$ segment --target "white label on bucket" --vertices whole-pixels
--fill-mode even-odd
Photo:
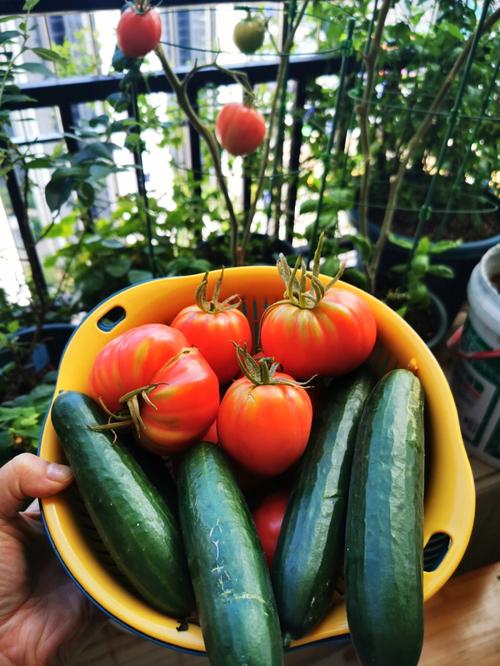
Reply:
[[[463,435],[471,444],[479,445],[474,440],[495,396],[497,386],[475,371],[467,361],[462,360],[455,365],[453,380],[454,392]],[[486,444],[484,435],[481,442]]]

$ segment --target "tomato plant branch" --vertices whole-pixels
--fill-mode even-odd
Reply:
[[[414,152],[419,146],[432,123],[434,116],[441,106],[447,93],[462,67],[472,46],[476,33],[474,32],[465,43],[463,48],[434,99],[426,115],[407,145],[406,149],[402,154],[397,172],[391,177],[389,195],[378,239],[375,243],[371,260],[367,267],[367,270],[371,291],[375,291],[377,274],[383,248],[391,230],[395,211],[408,164]],[[484,23],[482,34],[486,34],[500,18],[500,9],[496,9]]]
[[[296,32],[300,24],[310,0],[304,0],[295,20],[290,27],[289,33],[281,53],[276,85],[272,102],[268,128],[259,171],[257,179],[257,188],[245,220],[241,249],[241,253],[244,257],[244,252],[250,236],[250,231],[253,220],[255,216],[257,206],[262,194],[266,170],[269,162],[271,143],[280,94],[285,94],[284,87],[290,54]]]
[[[391,0],[385,0],[379,12],[375,31],[368,52],[365,57],[366,71],[366,82],[362,99],[356,110],[359,118],[360,132],[360,141],[364,165],[364,169],[361,179],[359,207],[360,232],[366,237],[368,236],[368,227],[367,216],[371,160],[370,149],[368,111],[374,85],[377,62],[380,54],[383,31],[389,9],[391,5]]]
[[[161,45],[158,45],[155,49],[155,53],[159,59],[166,77],[172,88],[177,98],[178,103],[188,118],[195,130],[203,137],[211,155],[218,183],[225,201],[229,218],[231,234],[231,250],[233,263],[237,264],[238,260],[237,244],[238,242],[238,221],[229,193],[226,181],[223,175],[219,148],[214,133],[200,118],[193,108],[190,102],[185,88],[180,80],[170,66]]]

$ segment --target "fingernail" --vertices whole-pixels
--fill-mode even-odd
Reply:
[[[48,465],[46,473],[47,478],[53,481],[61,482],[66,481],[72,477],[72,472],[69,466],[53,463]]]

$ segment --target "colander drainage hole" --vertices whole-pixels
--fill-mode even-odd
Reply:
[[[124,308],[120,306],[115,306],[105,314],[98,320],[97,325],[102,331],[107,332],[111,331],[114,327],[126,317],[126,312]]]
[[[436,570],[444,558],[449,549],[451,542],[449,535],[442,533],[434,533],[430,538],[424,549],[424,571],[429,572]]]

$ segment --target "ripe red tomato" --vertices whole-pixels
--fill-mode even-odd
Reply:
[[[135,7],[128,7],[121,15],[117,28],[117,36],[118,46],[126,57],[133,58],[143,57],[151,51],[155,49],[161,39],[162,27],[160,16],[156,10],[148,5],[145,10],[141,12]]]
[[[256,375],[249,378],[250,373],[231,384],[221,402],[217,418],[217,429],[221,446],[246,469],[262,475],[271,476],[279,474],[287,469],[301,456],[307,445],[312,421],[312,405],[306,390],[296,384],[289,375],[272,371],[268,367],[266,380],[260,382]],[[268,364],[266,360],[256,361],[252,359],[253,367]]]
[[[367,359],[373,349],[376,338],[376,326],[375,319],[366,301],[356,294],[335,286],[324,287],[318,279],[319,257],[313,275],[309,274],[313,286],[305,292],[296,277],[291,272],[284,257],[279,262],[282,275],[288,276],[286,298],[265,310],[261,323],[261,346],[266,355],[273,356],[282,366],[283,370],[298,380],[308,379],[315,375],[337,375],[350,372]]]
[[[236,102],[232,102],[225,105],[220,112],[216,121],[216,132],[219,142],[223,148],[233,155],[245,155],[253,152],[259,147],[263,140],[266,133],[265,119],[259,112],[252,108]]]
[[[269,568],[271,568],[275,553],[281,527],[285,513],[289,497],[289,492],[282,490],[270,495],[263,500],[253,513],[253,517],[257,533],[261,542]]]
[[[142,445],[156,453],[169,454],[177,452],[201,438],[215,420],[219,404],[219,386],[217,378],[207,362],[196,348],[188,348],[183,350],[156,372],[151,379],[151,384],[159,384],[147,395],[153,406],[145,403],[140,411],[144,427],[139,441]]]
[[[243,313],[237,308],[241,301],[238,296],[231,297],[222,302],[218,301],[223,275],[223,271],[214,288],[214,294],[211,300],[207,300],[206,293],[208,282],[208,274],[206,274],[196,292],[196,304],[185,308],[178,313],[170,325],[181,331],[185,336],[190,344],[198,348],[216,374],[221,385],[228,383],[238,373],[238,365],[233,342],[250,349],[252,345],[252,334],[249,322]]]
[[[124,395],[139,388],[151,384],[153,376],[163,365],[184,348],[190,346],[184,335],[178,330],[163,324],[147,324],[130,329],[119,335],[108,343],[99,353],[94,361],[89,380],[91,397],[95,399],[101,398],[109,410],[116,411],[119,406],[119,399]]]
[[[214,444],[218,444],[218,438],[216,421],[215,419],[206,432],[201,436],[201,440],[205,442],[209,442]]]

